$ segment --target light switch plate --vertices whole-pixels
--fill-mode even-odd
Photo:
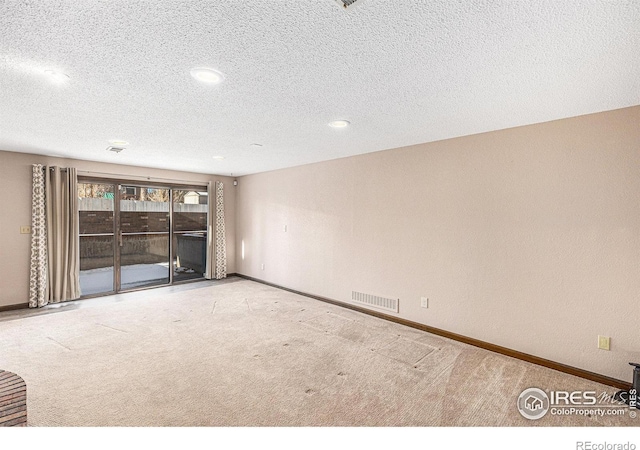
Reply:
[[[599,334],[598,339],[598,348],[601,349],[606,350],[610,350],[610,337],[604,336],[600,336]]]
[[[31,227],[29,226],[21,226],[20,229],[20,233],[23,234],[31,234]]]

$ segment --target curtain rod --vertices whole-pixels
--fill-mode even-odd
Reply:
[[[101,176],[99,175],[111,177],[117,179],[140,179],[140,181],[161,181],[170,181],[174,182],[196,184],[196,185],[204,183],[205,185],[209,181],[186,180],[167,178],[158,177],[154,177],[135,175],[129,175],[109,173],[102,172],[88,171],[80,171],[79,169],[78,174],[80,176],[90,176],[94,175]]]

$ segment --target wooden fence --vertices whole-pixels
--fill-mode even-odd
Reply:
[[[121,200],[120,207],[120,211],[147,212],[169,212],[169,202],[164,202],[125,200]],[[79,211],[113,211],[113,199],[97,198],[79,198]],[[208,209],[208,205],[204,204],[174,203],[174,212],[197,213],[206,213]]]

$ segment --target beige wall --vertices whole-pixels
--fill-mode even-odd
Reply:
[[[237,197],[237,271],[269,282],[349,303],[352,290],[400,299],[400,317],[609,376],[631,381],[629,362],[640,360],[640,106],[614,111],[352,157],[239,178]],[[596,349],[598,334],[611,336],[611,352]],[[430,298],[429,309],[420,308],[420,296]]]
[[[30,235],[20,233],[20,226],[31,226],[32,174],[32,164],[36,163],[54,165],[65,167],[75,167],[80,171],[98,172],[96,176],[106,176],[99,173],[118,174],[127,177],[144,177],[173,179],[205,184],[209,181],[225,181],[225,211],[227,219],[227,243],[228,273],[235,272],[235,189],[231,178],[166,170],[154,169],[58,158],[38,155],[0,151],[0,307],[28,303],[29,274]]]

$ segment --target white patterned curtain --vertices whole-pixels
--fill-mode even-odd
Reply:
[[[40,164],[33,164],[32,216],[31,254],[30,259],[30,278],[29,307],[36,308],[47,304],[47,268],[48,266],[45,217],[46,213],[45,200],[45,173],[46,167]]]
[[[40,307],[48,304],[80,298],[79,273],[79,228],[77,186],[77,174],[75,168],[62,169],[58,167],[49,167],[41,165],[33,165],[32,236],[29,307]]]
[[[210,182],[208,187],[209,199],[208,230],[208,251],[206,277],[208,279],[219,279],[226,278],[227,274],[226,270],[226,235],[225,224],[224,201],[224,187],[222,182]]]
[[[226,278],[227,274],[226,245],[225,215],[224,210],[224,199],[223,182],[216,182],[216,227],[215,231],[216,235],[216,265],[215,278],[218,279]]]

